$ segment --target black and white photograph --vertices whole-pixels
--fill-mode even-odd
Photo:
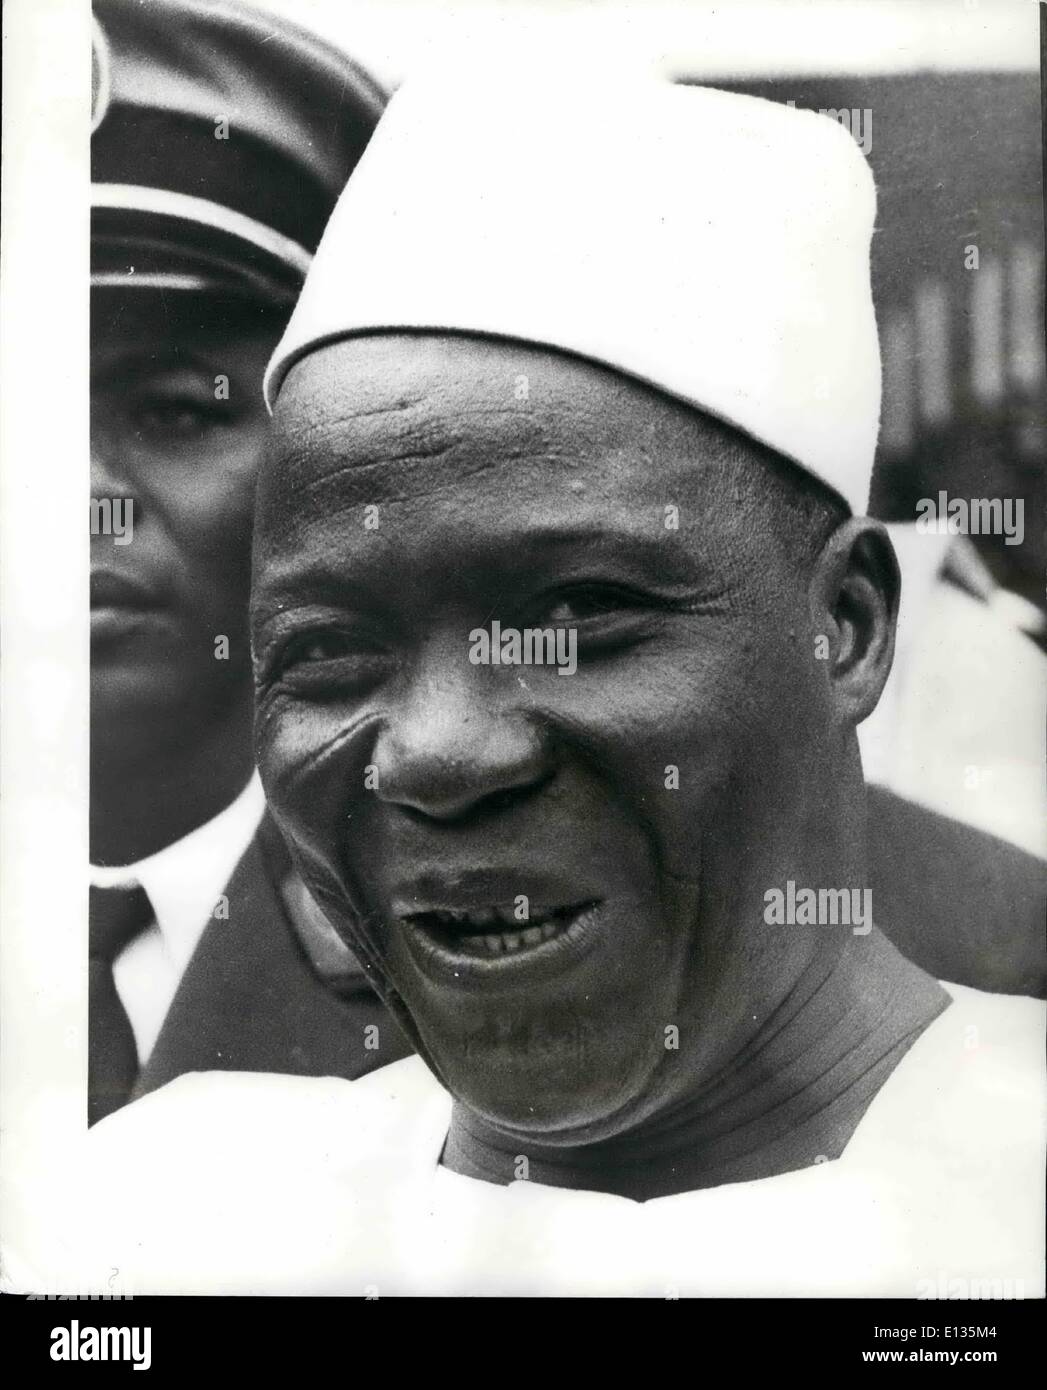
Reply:
[[[110,1361],[163,1374],[192,1366],[160,1319],[234,1316],[262,1329],[292,1299],[304,1339],[320,1300],[528,1299],[697,1305],[709,1348],[800,1327],[809,1353],[839,1308],[853,1317],[831,1364],[1008,1362],[1006,1319],[1044,1298],[1047,940],[1047,378],[1044,337],[1044,11],[1019,0],[9,0],[4,8],[2,558],[0,1269],[6,1314],[41,1320],[21,1341],[33,1366]]]

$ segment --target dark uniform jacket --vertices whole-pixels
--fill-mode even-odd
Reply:
[[[267,815],[224,889],[229,905],[228,920],[210,920],[187,967],[152,1052],[138,1078],[135,1097],[151,1092],[183,1073],[202,1070],[240,1070],[354,1078],[409,1054],[410,1047],[371,989],[351,954],[340,944],[293,873],[283,840]]]

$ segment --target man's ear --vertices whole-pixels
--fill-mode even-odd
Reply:
[[[894,550],[884,526],[870,517],[850,518],[829,537],[816,563],[809,589],[816,632],[828,637],[828,672],[834,704],[841,718],[856,726],[871,714],[880,697],[892,665],[901,580]]]

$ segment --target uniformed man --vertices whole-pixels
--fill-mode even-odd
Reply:
[[[384,95],[362,69],[318,40],[270,16],[205,0],[96,0],[92,158],[92,563],[90,1114],[92,1121],[187,1069],[226,1067],[353,1076],[403,1053],[404,1045],[289,869],[285,850],[267,817],[252,758],[250,657],[246,622],[253,485],[269,428],[259,384],[328,215],[380,116]]]
[[[854,729],[874,708],[891,664],[898,572],[884,528],[863,516],[879,420],[879,361],[868,268],[875,196],[866,164],[836,124],[748,97],[657,83],[543,89],[539,105],[506,81],[462,95],[421,81],[399,91],[338,207],[266,380],[276,435],[259,487],[252,614],[259,764],[274,812],[308,887],[352,946],[420,1054],[353,1084],[289,1079],[186,1078],[95,1132],[102,1172],[121,1154],[132,1175],[173,1154],[192,1222],[122,1187],[141,1287],[281,1291],[938,1295],[941,1279],[1015,1298],[1042,1290],[1042,1006],[938,982],[887,942],[866,874],[864,788]],[[199,1133],[225,1146],[236,1189],[193,1157]]]

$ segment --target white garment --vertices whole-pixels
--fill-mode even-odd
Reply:
[[[1008,841],[1043,859],[1047,856],[1047,658],[1026,633],[1032,621],[1040,616],[1033,606],[996,585],[964,537],[918,532],[912,523],[888,526],[902,573],[902,592],[893,669],[878,707],[857,730],[866,778],[914,802]],[[963,564],[981,571],[981,598],[946,580],[943,571],[958,548],[964,549]]]
[[[367,332],[436,330],[546,347],[605,366],[724,421],[791,460],[840,493],[858,515],[866,510],[881,407],[881,371],[869,270],[877,195],[868,163],[836,121],[769,101],[643,74],[603,74],[553,62],[516,80],[501,66],[456,84],[442,72],[412,77],[398,88],[327,225],[297,303],[263,381],[270,411],[290,366],[322,344]]]
[[[134,938],[116,958],[113,969],[117,992],[130,1020],[141,1066],[148,1060],[186,968],[225,887],[257,829],[265,809],[264,794],[256,771],[242,792],[222,812],[177,841],[139,862],[119,867],[90,866],[90,884],[97,887],[140,885],[147,892],[156,920]]]
[[[76,1160],[88,1190],[74,1200],[90,1275],[103,1281],[118,1265],[125,1292],[763,1296],[955,1296],[976,1286],[1011,1298],[1043,1295],[1044,1006],[1036,1001],[947,986],[954,1002],[918,1039],[870,1106],[841,1158],[784,1175],[639,1203],[599,1193],[556,1189],[521,1180],[503,1188],[458,1175],[438,1166],[452,1103],[419,1060],[412,1057],[355,1081],[212,1072],[184,1077],[97,1125],[87,1137],[87,1162]]]

